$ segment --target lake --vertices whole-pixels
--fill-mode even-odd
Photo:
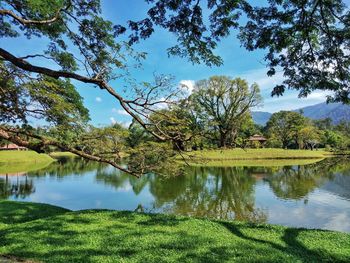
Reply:
[[[74,210],[89,209],[111,209],[139,211],[157,213],[164,213],[233,220],[244,220],[254,222],[278,224],[288,226],[325,229],[350,232],[350,163],[348,158],[329,158],[317,163],[297,166],[261,167],[185,167],[186,174],[182,176],[171,177],[155,175],[148,175],[138,179],[122,173],[111,167],[106,165],[79,159],[63,159],[37,171],[0,175],[0,199],[24,201],[41,202],[59,206]]]

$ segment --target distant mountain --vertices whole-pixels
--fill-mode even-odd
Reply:
[[[254,122],[259,125],[265,126],[267,122],[270,118],[272,114],[268,112],[257,111],[253,111],[252,113],[252,117]]]
[[[329,118],[332,120],[333,124],[337,124],[343,120],[350,122],[350,105],[344,105],[340,103],[320,103],[315,105],[314,105],[295,110],[297,112],[301,110],[303,113],[303,115],[309,118],[317,120],[318,119],[322,119]]]
[[[332,120],[333,124],[339,124],[343,120],[350,122],[350,105],[344,105],[340,103],[328,103],[330,104],[325,103],[320,103],[315,105],[309,106],[294,110],[296,112],[302,111],[304,116],[315,120],[329,118]],[[268,112],[254,111],[252,113],[252,117],[255,123],[264,126],[270,118],[272,114]]]

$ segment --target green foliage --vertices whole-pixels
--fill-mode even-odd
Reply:
[[[118,124],[114,124],[113,126],[98,128],[91,126],[84,132],[80,136],[77,142],[77,146],[76,147],[81,149],[85,152],[93,155],[109,157],[113,159],[121,159],[121,153],[125,151],[126,140],[129,133],[127,129]]]
[[[155,129],[160,130],[165,134],[171,138],[173,149],[179,151],[183,151],[188,149],[190,145],[196,144],[203,128],[198,120],[198,112],[196,112],[196,106],[189,99],[185,99],[176,103],[176,105],[170,105],[168,109],[163,109],[153,113],[150,117],[151,122],[155,124]]]
[[[127,146],[134,148],[141,144],[143,142],[145,142],[153,140],[153,137],[138,123],[134,120],[133,120],[131,125],[129,127],[129,134],[127,138],[126,139]]]
[[[281,112],[274,113],[269,120],[266,126],[269,136],[273,138],[273,141],[279,142],[282,146],[284,148],[290,147],[295,148],[299,147],[298,142],[298,133],[300,129],[306,125],[306,119],[300,113],[288,111],[279,111]]]
[[[240,38],[245,47],[249,50],[262,49],[268,50],[265,58],[269,67],[268,75],[274,75],[277,69],[282,69],[286,78],[282,83],[274,88],[272,95],[282,95],[286,88],[299,90],[299,96],[305,97],[316,89],[333,91],[334,95],[329,96],[328,100],[349,103],[349,57],[347,56],[348,48],[339,48],[349,42],[349,30],[348,23],[350,15],[344,1],[340,0],[333,1],[270,1],[268,7],[247,8],[248,21],[241,31]]]
[[[310,149],[313,150],[319,143],[320,145],[321,137],[321,132],[316,128],[312,126],[307,126],[299,130],[298,134],[298,138],[299,142],[298,141],[299,147],[300,148],[306,149]]]
[[[44,75],[40,75],[36,78],[31,78],[22,71],[7,63],[0,62],[0,88],[3,92],[0,101],[0,121],[5,122],[13,122],[20,121],[26,124],[30,116],[39,119],[43,119],[50,123],[63,127],[80,125],[87,122],[89,118],[88,110],[84,107],[82,98],[73,85],[67,80],[55,79]]]
[[[150,37],[157,27],[163,27],[177,36],[178,44],[169,49],[169,54],[187,57],[194,63],[204,62],[208,65],[221,65],[222,59],[213,53],[220,40],[239,28],[238,37],[244,47],[250,51],[260,49],[264,50],[269,76],[276,74],[277,70],[282,69],[285,79],[282,83],[278,83],[273,90],[272,95],[282,95],[287,88],[298,90],[301,97],[306,96],[315,90],[328,90],[334,92],[334,95],[329,96],[329,100],[338,101],[349,103],[350,59],[348,55],[349,49],[349,25],[350,15],[347,2],[342,0],[329,1],[275,0],[261,2],[245,0],[229,1],[222,0],[192,1],[182,1],[150,0],[151,6],[148,12],[148,17],[142,20],[129,22],[129,26],[132,32],[130,39],[131,43]],[[127,31],[125,27],[120,27],[120,33]]]
[[[60,1],[52,0],[47,1],[37,0],[14,1],[10,0],[0,2],[0,9],[9,9],[20,16],[20,17],[29,21],[43,21],[55,18],[54,22],[48,23],[29,23],[29,26],[17,26],[20,22],[7,16],[3,16],[0,22],[0,26],[6,28],[0,37],[16,37],[23,33],[29,38],[36,37],[45,37],[48,41],[48,48],[43,52],[50,56],[63,70],[72,71],[76,71],[80,66],[92,71],[93,74],[103,71],[103,75],[108,78],[112,74],[112,70],[108,64],[118,68],[124,68],[123,56],[115,56],[120,51],[122,44],[115,42],[115,29],[110,21],[104,20],[101,16],[100,0],[58,0]],[[72,44],[79,50],[86,63],[80,63],[77,59],[76,53],[68,49]]]
[[[341,148],[343,143],[344,139],[338,132],[330,131],[326,131],[324,134],[324,143],[331,146],[332,147],[337,148]]]
[[[170,176],[182,173],[182,170],[178,163],[175,160],[176,152],[166,143],[161,143],[149,141],[149,142],[142,143],[132,149],[128,151],[128,159],[127,163],[130,170],[136,172],[140,174],[146,174],[152,172],[159,174],[168,175]]]
[[[3,237],[0,241],[0,254],[15,256],[36,261],[55,262],[77,262],[81,261],[116,262],[120,261],[131,262],[151,262],[166,261],[170,262],[189,261],[220,262],[233,260],[237,261],[292,262],[298,261],[317,262],[323,261],[346,262],[350,257],[348,248],[350,244],[349,234],[327,231],[299,229],[260,224],[254,224],[213,220],[197,219],[164,215],[94,210],[70,212],[60,208],[46,205],[29,203],[1,202],[0,209],[2,219],[14,220],[12,225],[3,225],[0,230]]]

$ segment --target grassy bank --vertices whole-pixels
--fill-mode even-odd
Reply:
[[[45,154],[39,154],[33,151],[0,151],[0,174],[5,173],[15,173],[32,171],[44,168],[54,161],[51,157]]]
[[[268,167],[285,166],[306,165],[315,163],[323,160],[324,158],[311,158],[306,159],[257,159],[235,160],[214,160],[192,159],[186,162],[191,166],[210,167],[234,167],[239,166],[252,167],[261,166]]]
[[[34,162],[52,162],[53,160],[51,157],[46,154],[39,154],[33,151],[0,151],[0,163],[13,163]]]
[[[327,231],[299,229],[268,225],[257,225],[245,223],[218,221],[180,217],[100,210],[70,212],[64,209],[41,204],[23,203],[17,203],[2,201],[0,207],[0,255],[7,255],[44,262],[234,262],[319,262],[323,261],[346,262],[350,261],[350,234]]]
[[[44,168],[50,164],[56,159],[63,158],[73,158],[77,156],[73,153],[67,152],[53,152],[49,154],[39,154],[33,151],[0,151],[0,174],[13,174],[38,170]]]
[[[272,148],[256,149],[244,149],[239,148],[235,149],[215,150],[194,151],[189,153],[189,157],[196,159],[205,160],[215,161],[220,160],[253,160],[282,159],[310,159],[314,158],[317,159],[321,159],[331,155],[331,153],[323,150],[312,151],[310,150],[288,150]]]

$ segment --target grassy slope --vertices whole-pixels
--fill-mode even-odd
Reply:
[[[24,172],[41,169],[45,167],[55,160],[51,158],[51,157],[45,154],[39,154],[33,151],[0,151],[0,174],[5,173],[13,173]]]
[[[69,212],[59,208],[40,204],[29,204],[8,202],[0,202],[0,218],[7,218],[3,222],[12,222],[12,224],[0,227],[0,254],[48,262],[233,262],[319,262],[323,261],[344,262],[350,262],[350,234],[327,231],[298,229],[267,225],[255,225],[244,223],[217,221],[160,215],[143,214],[128,212],[107,211],[97,210]],[[41,216],[41,210],[43,219],[32,220]]]
[[[51,157],[45,154],[39,154],[33,151],[0,151],[0,163],[12,163],[33,162],[52,162],[53,160]]]

